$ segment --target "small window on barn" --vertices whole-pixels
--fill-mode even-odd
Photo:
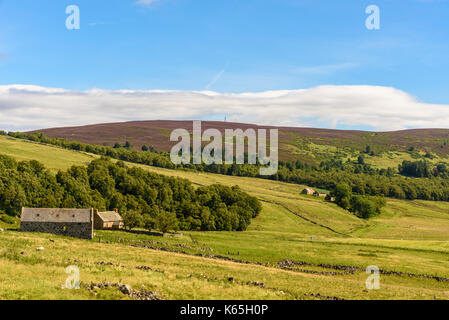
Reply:
[[[41,215],[39,214],[35,215],[38,217]]]

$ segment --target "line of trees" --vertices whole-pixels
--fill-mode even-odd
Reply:
[[[410,161],[404,160],[398,169],[400,174],[407,176],[414,177],[424,177],[429,178],[436,177],[449,178],[449,171],[445,163],[440,163],[434,166],[432,164],[425,160],[414,161]]]
[[[355,163],[332,159],[317,166],[308,165],[299,161],[279,161],[279,170],[274,176],[259,176],[259,166],[255,165],[222,164],[200,165],[189,164],[183,165],[174,165],[170,160],[169,153],[134,150],[126,148],[116,148],[104,146],[91,145],[57,138],[49,138],[40,133],[27,134],[10,132],[10,136],[54,145],[70,149],[88,152],[130,162],[172,169],[180,169],[206,172],[237,176],[256,177],[306,185],[317,188],[332,190],[340,183],[346,183],[354,194],[376,196],[381,196],[411,200],[415,199],[441,201],[449,201],[449,171],[443,163],[431,168],[429,163],[423,164],[417,164],[405,161],[399,167],[399,175],[397,169],[392,168],[384,169],[375,169],[361,159]]]
[[[150,230],[155,229],[165,232],[169,230],[240,231],[246,230],[250,223],[261,211],[261,203],[255,198],[240,190],[239,186],[229,187],[218,184],[195,189],[189,180],[155,174],[140,168],[128,167],[121,161],[114,163],[105,157],[93,161],[87,166],[74,166],[66,171],[59,171],[55,176],[41,164],[35,160],[18,162],[9,156],[0,155],[0,208],[10,215],[19,215],[22,207],[96,208],[100,210],[111,210],[117,207],[123,215],[127,228],[143,227]]]

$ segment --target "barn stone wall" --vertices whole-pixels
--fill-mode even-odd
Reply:
[[[69,222],[65,223],[57,222],[31,222],[21,221],[21,231],[32,232],[49,233],[53,234],[66,236],[79,238],[84,239],[93,239],[93,226],[92,222],[88,223],[79,223]]]

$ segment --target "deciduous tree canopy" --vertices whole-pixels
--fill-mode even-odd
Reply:
[[[188,180],[155,174],[140,168],[128,167],[121,161],[114,163],[105,157],[92,161],[87,167],[74,166],[66,171],[61,171],[54,175],[37,161],[28,161],[18,162],[7,156],[0,155],[0,209],[4,209],[9,215],[18,215],[22,206],[36,207],[95,208],[102,210],[111,210],[117,207],[123,215],[127,227],[131,228],[138,227],[157,228],[162,231],[175,230],[246,230],[252,219],[261,212],[261,204],[257,199],[248,195],[237,187],[230,187],[215,185],[195,189]]]

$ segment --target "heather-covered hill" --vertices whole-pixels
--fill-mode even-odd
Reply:
[[[430,153],[437,157],[446,158],[449,154],[449,129],[420,129],[386,132],[377,132],[290,127],[275,127],[219,121],[206,121],[201,123],[203,130],[214,127],[224,133],[224,129],[264,129],[279,128],[280,159],[287,160],[300,160],[315,164],[330,158],[354,158],[361,152],[365,152],[369,156],[375,157],[372,162],[382,167],[390,165],[395,166],[404,159],[423,157],[426,153]],[[76,127],[67,127],[36,130],[50,137],[65,138],[69,140],[93,144],[113,146],[117,142],[124,144],[128,140],[134,149],[140,149],[143,145],[151,146],[160,151],[169,151],[174,143],[169,141],[171,131],[178,128],[192,129],[192,121],[155,120],[153,121],[140,121],[98,124]]]

